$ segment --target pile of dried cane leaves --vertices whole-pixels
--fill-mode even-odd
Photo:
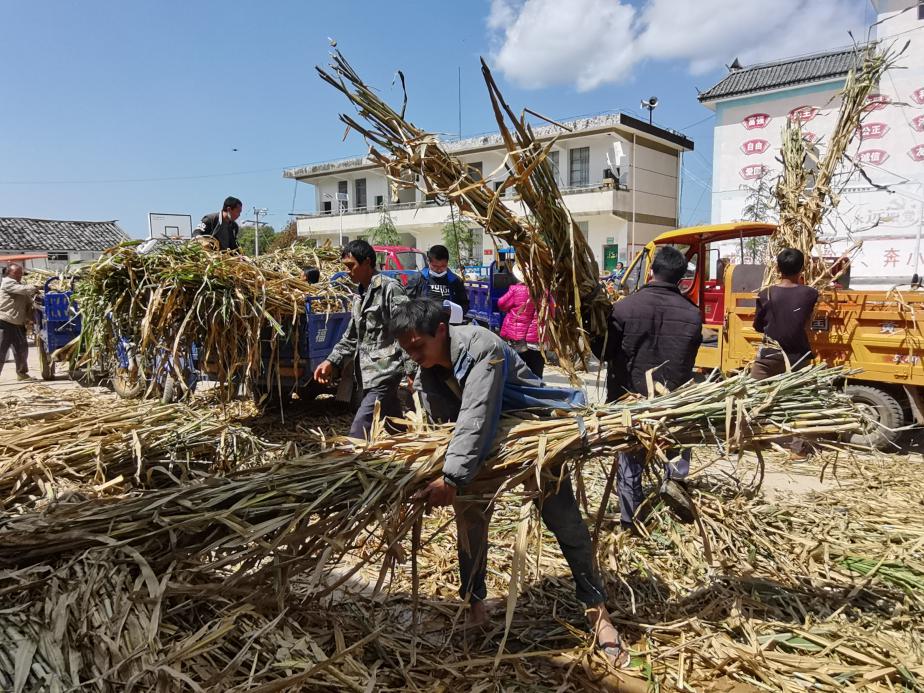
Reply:
[[[420,424],[420,430],[394,438],[377,438],[365,452],[340,445],[320,455],[193,482],[175,477],[173,486],[78,502],[59,502],[0,520],[0,633],[0,685],[13,690],[286,690],[443,690],[460,686],[497,690],[617,688],[645,691],[647,680],[694,689],[721,681],[754,682],[764,690],[790,690],[808,677],[831,691],[836,682],[902,685],[922,675],[909,627],[920,614],[920,535],[912,521],[915,488],[892,476],[874,502],[829,498],[829,511],[806,505],[782,506],[697,490],[711,560],[703,561],[700,535],[656,512],[648,524],[648,539],[611,534],[611,505],[604,507],[601,558],[612,584],[611,605],[632,641],[636,670],[626,675],[607,672],[583,630],[560,555],[520,509],[523,496],[508,492],[499,499],[489,580],[499,595],[507,588],[520,596],[508,623],[482,633],[462,632],[454,593],[454,543],[447,511],[425,519],[421,531],[413,531],[422,514],[405,500],[437,473],[449,431]],[[831,373],[818,368],[785,376],[767,385],[732,381],[692,386],[685,392],[547,419],[521,415],[505,421],[491,468],[497,477],[483,489],[535,475],[537,458],[547,470],[567,459],[620,449],[629,439],[648,444],[657,460],[658,444],[670,438],[734,450],[750,436],[778,437],[793,430],[847,429],[858,424],[845,408],[825,422],[819,404],[842,410]],[[584,494],[595,509],[606,495],[608,471],[593,462],[583,465]],[[545,545],[534,560],[524,561],[523,537],[536,536]],[[863,529],[879,531],[866,541],[857,540],[855,507],[865,512]],[[384,552],[395,560],[411,556],[411,566],[380,562]]]
[[[55,501],[62,493],[70,492],[81,498],[118,493],[134,486],[175,486],[178,477],[186,479],[207,474],[211,475],[268,457],[280,446],[266,443],[244,427],[216,417],[207,410],[179,403],[167,404],[123,401],[118,398],[80,390],[57,391],[37,386],[0,409],[0,512],[16,508],[20,510],[37,502]]]
[[[221,385],[220,391],[230,400],[243,384],[250,392],[271,390],[277,380],[280,351],[285,340],[297,345],[306,312],[306,298],[312,297],[311,311],[324,313],[344,311],[349,288],[328,280],[339,264],[339,251],[331,248],[307,248],[299,244],[253,260],[234,253],[211,251],[195,243],[167,245],[149,254],[138,253],[132,244],[124,244],[108,252],[83,273],[75,288],[74,296],[83,323],[74,358],[83,363],[111,363],[120,338],[130,343],[132,352],[143,358],[142,374],[156,371],[156,365],[166,359],[184,388],[194,345],[197,350],[201,370],[207,370]],[[321,268],[324,281],[309,285],[300,272],[310,266]]]

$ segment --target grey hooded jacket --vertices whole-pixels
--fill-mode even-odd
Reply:
[[[503,405],[505,385],[512,384],[541,388],[541,382],[507,344],[491,331],[477,326],[457,326],[449,325],[451,371],[439,366],[419,369],[414,388],[420,393],[422,403],[435,421],[456,422],[454,433],[446,453],[443,471],[444,477],[457,486],[465,486],[476,476],[484,459],[492,447]]]

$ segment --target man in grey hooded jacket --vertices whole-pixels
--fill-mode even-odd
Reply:
[[[485,608],[488,536],[492,505],[477,498],[465,498],[465,488],[475,479],[494,443],[502,411],[538,406],[567,408],[585,403],[581,391],[545,386],[507,344],[492,332],[478,326],[450,326],[448,313],[440,304],[428,299],[414,299],[393,309],[391,328],[405,352],[420,366],[414,385],[433,420],[455,422],[454,434],[445,454],[443,475],[417,494],[417,499],[431,506],[454,505],[459,542],[460,598],[470,601],[469,625],[482,624],[489,619]],[[591,537],[574,498],[569,472],[561,470],[558,483],[541,488],[541,517],[558,541],[575,579],[577,596],[583,603],[598,644],[615,664],[624,664],[628,658],[605,607],[606,593],[594,562]]]

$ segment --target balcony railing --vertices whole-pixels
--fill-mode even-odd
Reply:
[[[383,205],[362,207],[342,210],[343,216],[396,211],[429,207],[449,206],[447,203],[434,200],[420,200],[403,203],[391,203]],[[621,184],[617,185],[614,180],[606,183],[599,182],[581,186],[573,186],[561,188],[561,194],[566,195],[580,194],[604,191],[625,191],[629,189]],[[296,217],[304,219],[337,216],[341,213],[336,209],[300,214]],[[516,199],[516,194],[509,189],[502,199],[512,201]]]

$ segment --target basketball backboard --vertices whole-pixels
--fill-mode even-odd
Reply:
[[[192,237],[192,219],[191,215],[180,214],[152,213],[148,213],[149,229],[149,238],[175,238],[187,239]]]

